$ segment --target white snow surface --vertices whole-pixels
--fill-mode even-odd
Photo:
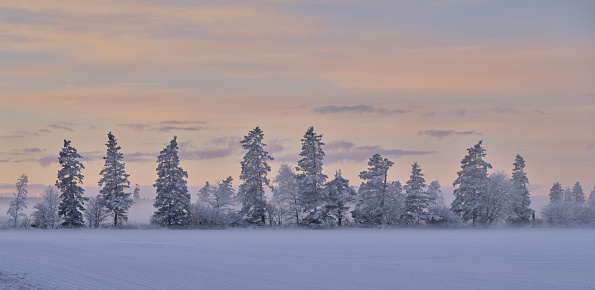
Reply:
[[[595,288],[595,231],[576,229],[462,230],[347,229],[341,230],[261,229],[201,230],[119,230],[115,229],[47,230],[0,230],[0,289],[574,289]]]

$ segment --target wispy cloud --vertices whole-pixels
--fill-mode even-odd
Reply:
[[[123,127],[130,128],[136,131],[158,131],[162,132],[179,131],[197,131],[204,130],[207,128],[198,124],[204,124],[207,122],[197,121],[163,121],[163,122],[148,124],[118,124],[118,126]]]
[[[377,108],[367,105],[343,106],[327,105],[329,106],[322,106],[313,108],[312,111],[319,114],[340,113],[346,113],[369,114],[379,114],[383,115],[402,114],[409,112],[409,110],[395,109],[390,110],[383,108]]]
[[[16,135],[6,135],[0,136],[0,139],[10,139],[19,138],[23,138],[26,136],[22,135],[18,135],[14,134]]]
[[[71,132],[74,132],[74,129],[71,128],[63,125],[55,124],[49,124],[47,126],[53,129],[63,130]]]
[[[241,139],[236,137],[226,137],[222,138],[216,138],[208,142],[204,148],[200,148],[191,141],[186,141],[178,142],[179,148],[179,155],[181,159],[190,160],[198,160],[211,159],[224,158],[239,152],[242,150],[240,142]]]
[[[437,152],[433,151],[404,150],[400,149],[387,149],[377,145],[375,146],[357,146],[353,143],[345,141],[335,141],[327,143],[324,148],[326,152],[326,162],[331,163],[345,161],[363,162],[368,159],[373,155],[377,153],[386,157],[397,158],[407,155],[423,155],[435,153]]]
[[[472,135],[483,136],[483,134],[474,130],[469,131],[465,131],[443,130],[422,130],[424,131],[420,131],[416,134],[419,136],[427,136],[436,138],[441,139],[446,137],[457,136],[463,136]]]
[[[497,113],[510,114],[517,114],[521,113],[516,109],[512,108],[493,108],[490,110]]]

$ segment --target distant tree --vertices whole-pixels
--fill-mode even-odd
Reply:
[[[349,212],[349,208],[348,204],[354,201],[357,193],[349,184],[349,180],[343,178],[340,170],[335,173],[335,178],[325,184],[325,209],[329,219],[333,219],[332,223],[328,220],[324,222],[327,224],[331,224],[336,222],[338,226],[342,225]]]
[[[104,205],[104,200],[100,194],[94,197],[90,197],[87,201],[86,205],[86,209],[84,213],[84,216],[88,223],[90,228],[98,228],[102,222],[106,220],[109,216],[109,213]]]
[[[28,191],[27,189],[28,179],[27,175],[24,174],[23,173],[16,183],[17,192],[13,194],[15,198],[10,204],[10,206],[7,212],[10,218],[13,227],[19,227],[18,218],[21,217],[26,220],[27,218],[23,210],[27,208],[26,201]]]
[[[595,185],[594,187],[590,194],[589,198],[587,202],[587,204],[593,208],[595,208]]]
[[[438,180],[435,180],[430,183],[427,189],[427,194],[429,198],[433,201],[433,205],[444,205],[444,197],[443,197],[440,184]]]
[[[264,148],[266,144],[262,142],[264,137],[263,131],[257,126],[255,129],[251,130],[247,136],[240,142],[245,150],[247,150],[241,163],[241,170],[240,179],[242,183],[239,188],[238,195],[242,205],[240,212],[245,218],[247,223],[257,225],[265,225],[266,221],[267,202],[265,195],[265,186],[270,186],[270,181],[267,177],[267,173],[271,171],[268,161],[272,161],[273,159]]]
[[[535,211],[529,208],[531,201],[529,195],[529,191],[527,187],[529,183],[528,179],[524,171],[525,165],[525,161],[521,155],[517,155],[513,164],[512,183],[513,187],[510,193],[511,211],[508,219],[508,223],[518,225],[528,224]]]
[[[325,213],[323,194],[322,190],[327,177],[322,171],[323,161],[325,153],[321,147],[326,144],[322,140],[322,135],[315,134],[313,126],[309,127],[304,136],[301,140],[302,144],[302,150],[299,155],[303,158],[298,161],[298,167],[296,167],[297,175],[297,179],[300,201],[304,215],[303,223],[312,226],[321,225],[324,223]]]
[[[560,183],[556,181],[550,190],[550,194],[549,195],[550,199],[550,203],[562,202],[564,199],[564,192]]]
[[[34,224],[39,227],[45,229],[54,229],[59,220],[58,209],[59,204],[60,200],[58,190],[53,186],[47,186],[44,190],[42,197],[42,201],[38,203],[34,206],[34,212],[32,213]]]
[[[108,133],[107,151],[106,156],[102,157],[105,161],[104,166],[100,172],[101,178],[97,184],[104,187],[100,191],[100,195],[107,210],[112,216],[114,221],[114,226],[118,226],[128,219],[127,214],[128,209],[132,206],[133,201],[130,197],[130,193],[123,191],[131,186],[128,179],[129,175],[125,171],[125,164],[123,161],[123,155],[120,151],[121,147],[117,145],[117,141],[112,133]]]
[[[369,160],[368,165],[370,166],[367,171],[360,172],[359,177],[364,181],[360,186],[358,193],[358,201],[352,214],[354,218],[358,223],[367,224],[381,224],[385,223],[385,219],[386,203],[389,196],[389,182],[387,177],[387,173],[389,169],[394,163],[378,154],[374,154]]]
[[[139,201],[140,199],[140,188],[138,184],[136,184],[133,192],[133,202],[135,203]]]
[[[429,207],[435,202],[435,198],[427,192],[425,190],[426,185],[423,177],[424,173],[421,173],[421,169],[417,162],[412,165],[412,169],[409,181],[407,181],[406,190],[405,208],[406,212],[406,219],[408,223],[418,223],[422,221],[428,221],[434,218],[436,218],[433,213],[429,211]]]
[[[230,175],[227,179],[223,180],[217,182],[212,193],[212,197],[211,202],[213,207],[217,210],[226,210],[234,204],[234,199],[235,191],[232,184],[233,179]]]
[[[578,204],[580,205],[585,203],[585,195],[583,191],[582,187],[579,182],[576,182],[576,183],[571,190],[569,195],[565,197],[565,201],[572,203]]]
[[[492,168],[491,164],[487,163],[483,159],[486,155],[485,150],[482,146],[482,140],[468,150],[468,154],[461,160],[461,171],[457,172],[458,178],[454,181],[453,186],[458,186],[453,193],[455,198],[451,205],[452,211],[460,215],[464,222],[471,221],[475,225],[482,210],[482,198],[485,194],[488,183],[488,175],[487,170]]]
[[[299,194],[297,182],[297,175],[291,166],[283,162],[280,167],[278,173],[273,181],[274,185],[272,189],[273,193],[272,202],[277,205],[278,209],[279,209],[282,220],[293,220],[296,225],[299,225],[300,221],[300,217],[301,207],[299,199]]]
[[[169,227],[186,226],[190,224],[190,202],[191,198],[187,188],[187,181],[183,178],[188,178],[188,174],[180,167],[178,153],[177,137],[175,135],[169,145],[161,151],[157,161],[158,165],[156,170],[158,177],[154,185],[157,195],[153,206],[157,209],[153,215],[153,221],[160,225]]]
[[[445,206],[444,198],[442,194],[441,187],[439,181],[436,180],[431,182],[427,189],[427,193],[431,198],[434,202],[429,206],[429,211],[433,216],[431,220],[430,218],[427,222],[432,225],[449,226],[456,226],[461,223],[461,220],[449,207]]]
[[[239,219],[237,214],[231,210],[230,206],[233,206],[234,194],[235,192],[232,185],[233,177],[228,177],[227,179],[217,182],[215,186],[212,185],[208,182],[200,189],[198,194],[199,200],[192,208],[192,216],[193,222],[197,227],[212,228],[223,228],[238,222]]]
[[[210,205],[212,201],[213,192],[215,189],[210,183],[209,181],[206,181],[204,186],[200,188],[197,195],[198,197],[198,201],[202,202],[202,203]]]
[[[62,227],[79,227],[84,226],[83,214],[85,197],[83,197],[84,189],[78,184],[82,184],[84,177],[80,171],[85,168],[82,163],[76,159],[82,158],[75,148],[70,145],[71,140],[64,140],[64,147],[60,153],[59,158],[59,163],[62,167],[58,172],[58,177],[56,182],[56,186],[61,192],[60,198],[61,200],[59,207],[59,216],[63,218]]]

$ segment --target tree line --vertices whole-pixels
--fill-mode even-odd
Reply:
[[[223,228],[233,226],[305,226],[309,227],[364,226],[476,226],[505,225],[524,226],[536,223],[534,210],[530,208],[529,180],[525,171],[525,161],[520,154],[515,157],[511,176],[503,171],[488,172],[493,167],[484,160],[486,153],[481,140],[471,148],[461,161],[461,168],[454,183],[454,200],[449,207],[445,204],[438,181],[426,182],[420,165],[416,162],[411,165],[411,175],[404,185],[388,178],[388,171],[395,163],[377,153],[369,157],[367,169],[359,173],[360,185],[356,187],[343,177],[340,169],[330,178],[323,173],[324,157],[322,135],[314,132],[314,127],[309,127],[301,140],[300,159],[295,167],[283,162],[272,180],[268,177],[271,169],[268,163],[274,159],[265,149],[263,130],[257,127],[248,133],[240,143],[245,151],[241,164],[240,184],[236,193],[231,176],[213,183],[208,182],[197,192],[198,200],[193,204],[187,186],[188,173],[181,168],[176,137],[158,154],[156,172],[154,210],[150,223],[165,227]],[[106,153],[98,184],[101,188],[98,196],[84,197],[81,156],[67,139],[58,157],[60,166],[55,186],[48,186],[44,191],[41,202],[35,205],[31,221],[25,216],[28,177],[24,174],[16,182],[17,191],[8,211],[10,225],[14,227],[33,225],[42,228],[57,228],[98,227],[108,218],[116,228],[128,220],[128,210],[140,196],[138,184],[132,193],[121,150],[114,135],[109,131]],[[557,181],[550,191],[550,203],[541,212],[544,222],[555,225],[595,225],[595,187],[587,201],[579,181],[570,189],[563,190]],[[265,195],[268,188],[273,192],[270,198]]]

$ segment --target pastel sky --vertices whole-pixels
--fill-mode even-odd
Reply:
[[[496,169],[510,172],[516,153],[525,158],[533,195],[546,196],[554,181],[569,186],[580,180],[588,196],[595,183],[595,1],[501,0],[387,1],[209,1],[167,0],[139,1],[20,0],[0,1],[0,195],[10,196],[21,173],[28,173],[33,195],[39,195],[41,185],[54,184],[58,169],[57,158],[64,139],[69,139],[84,157],[85,187],[95,193],[109,130],[113,132],[122,148],[131,182],[143,185],[143,195],[152,196],[157,154],[176,134],[180,143],[181,166],[188,171],[193,196],[196,187],[232,175],[237,186],[243,152],[238,142],[256,125],[263,129],[270,154],[274,157],[272,178],[282,162],[296,163],[303,134],[311,124],[326,143],[325,173],[330,176],[339,168],[353,184],[359,184],[358,172],[366,169],[368,157],[378,152],[396,163],[389,172],[390,179],[405,182],[409,177],[412,162],[419,161],[427,181],[439,180],[444,187],[451,187],[466,150],[482,139],[488,154],[486,158]]]

